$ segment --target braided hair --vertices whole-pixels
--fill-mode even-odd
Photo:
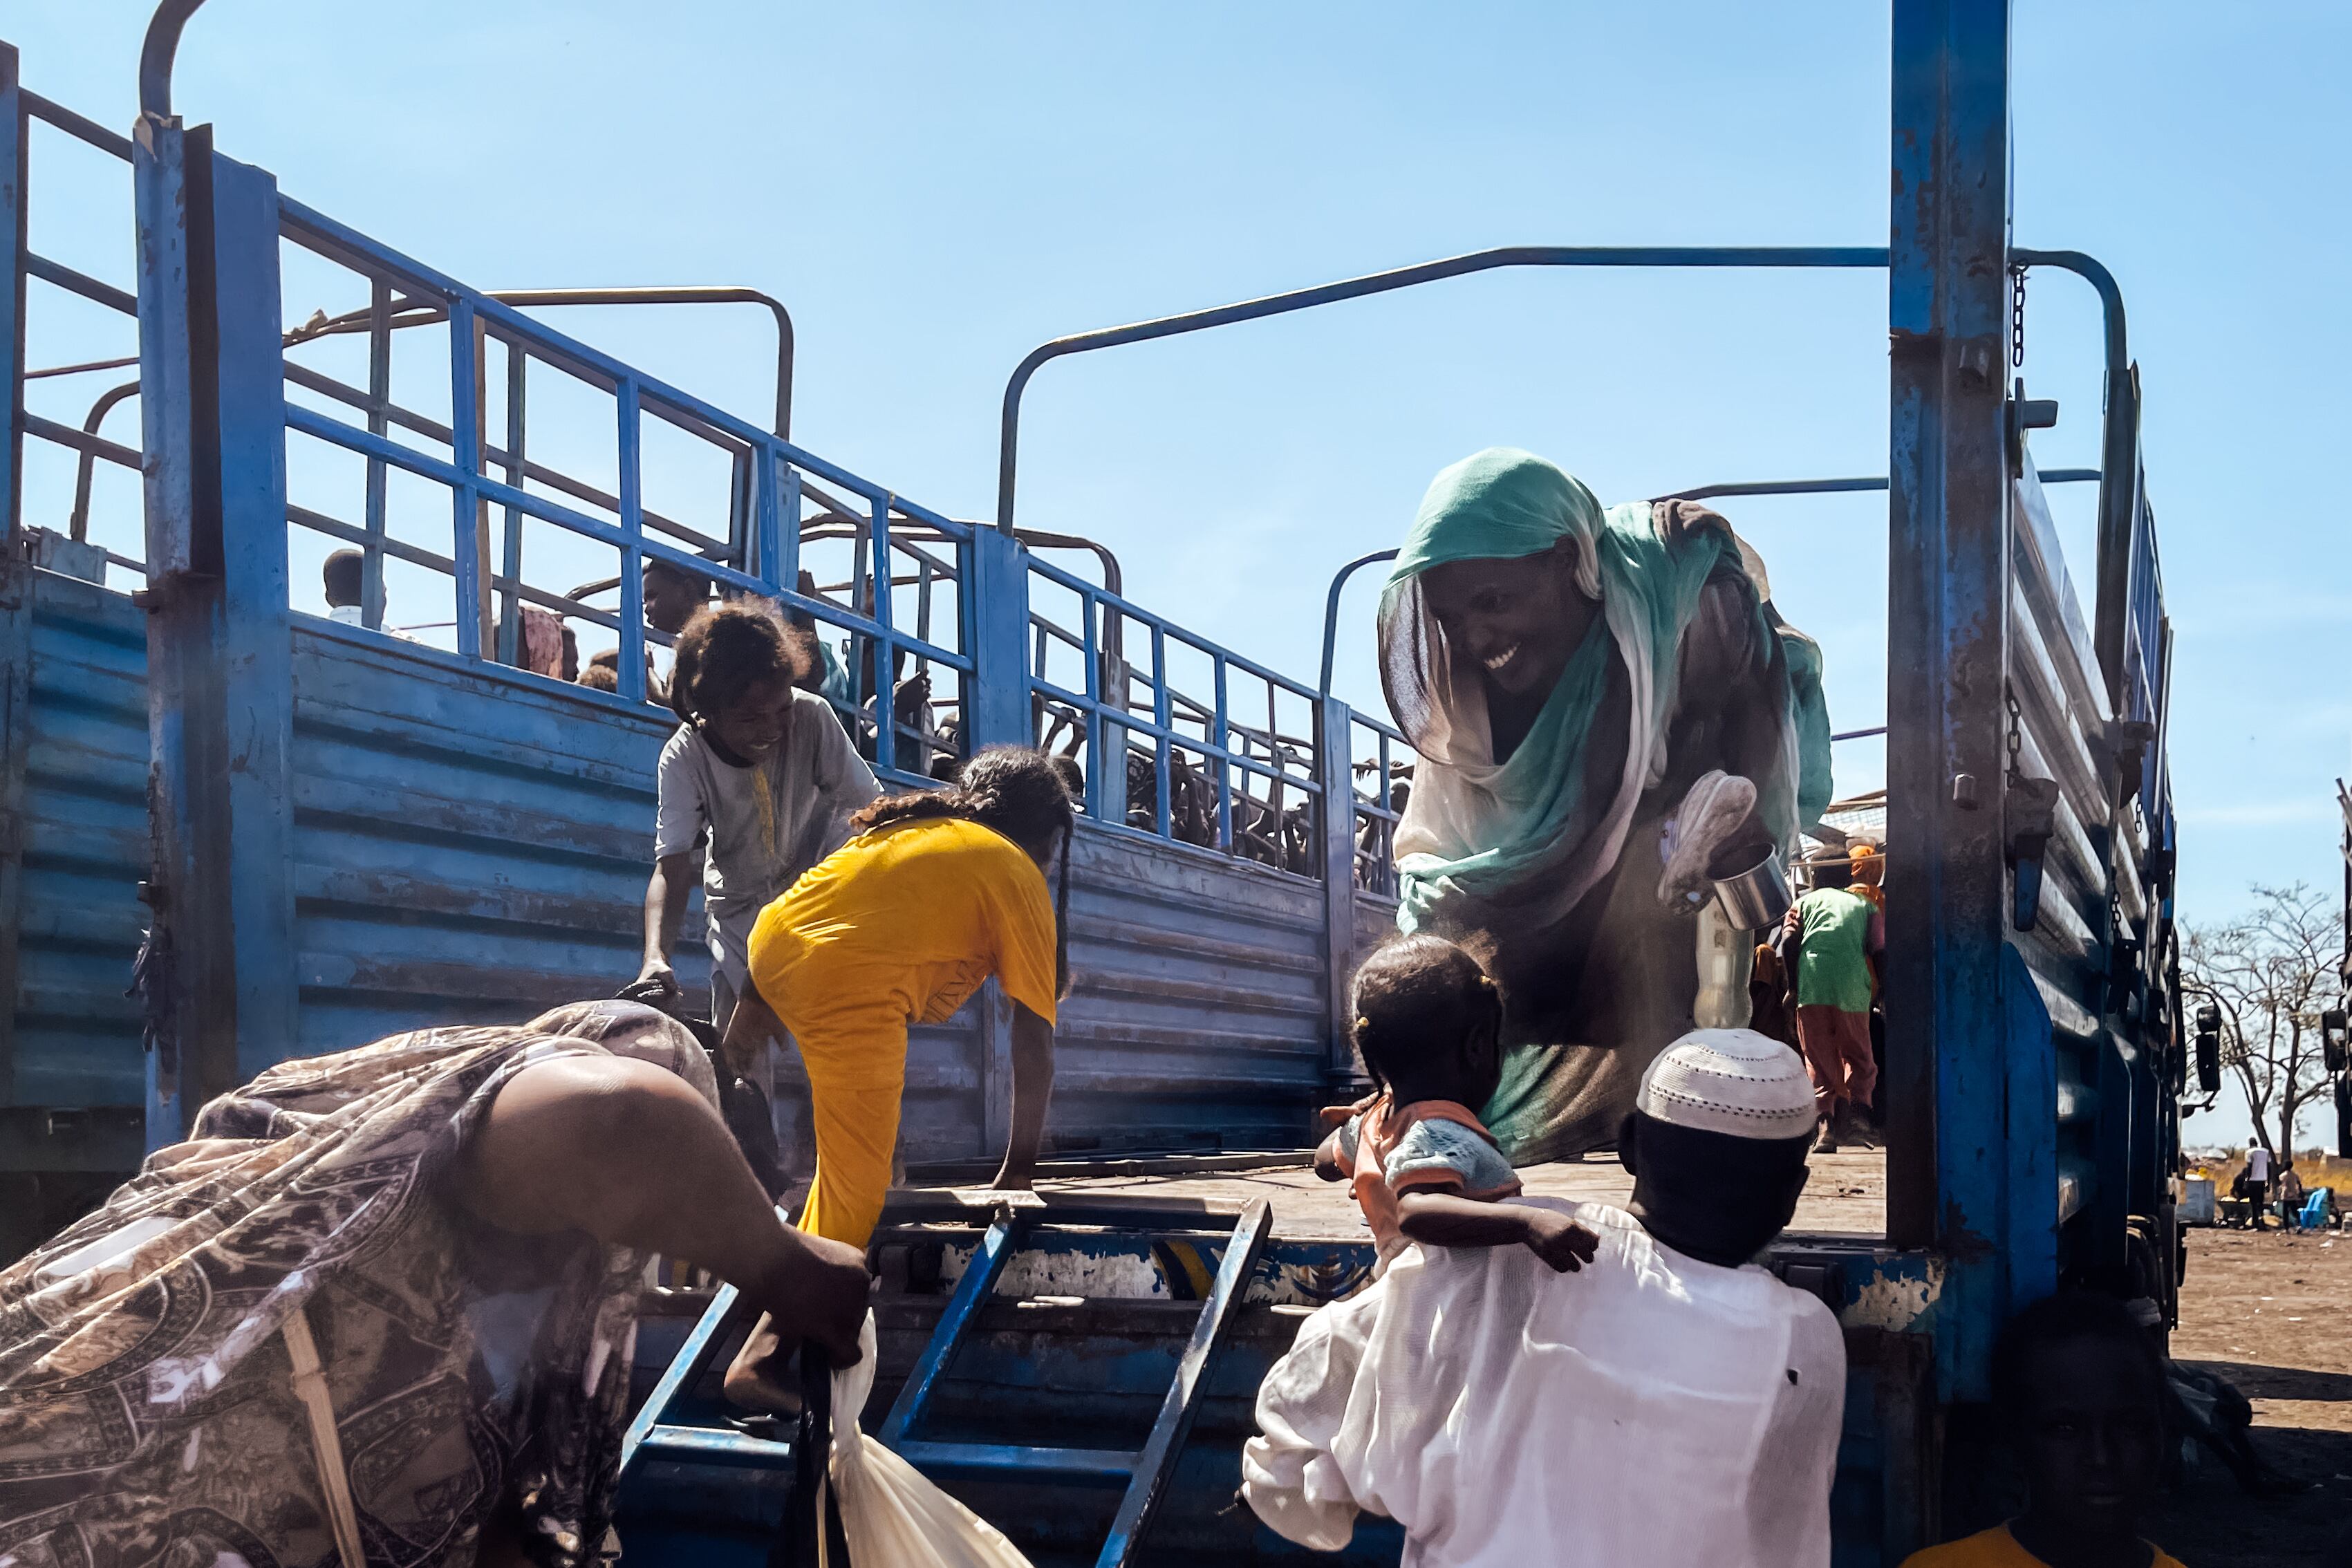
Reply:
[[[737,702],[753,684],[771,679],[799,686],[809,672],[810,654],[788,636],[782,619],[764,606],[744,600],[708,605],[695,614],[676,637],[668,699],[681,721],[692,726]]]
[[[1066,997],[1070,990],[1067,911],[1072,837],[1076,819],[1071,795],[1054,763],[1042,751],[1016,746],[996,746],[982,750],[963,765],[954,784],[945,789],[888,795],[870,803],[851,818],[852,832],[863,832],[913,821],[958,818],[989,827],[1040,858],[1049,856],[1058,842],[1061,851],[1055,895],[1057,995]]]
[[[1482,1037],[1498,1041],[1503,1015],[1501,992],[1478,958],[1462,945],[1426,932],[1394,937],[1376,951],[1357,971],[1350,992],[1353,1041],[1367,1072],[1382,1089],[1395,1089],[1398,1077],[1423,1078],[1429,1064],[1461,1060]]]

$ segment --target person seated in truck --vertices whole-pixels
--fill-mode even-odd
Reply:
[[[644,618],[648,626],[673,637],[682,632],[692,618],[710,602],[712,580],[666,560],[649,559],[643,565],[641,581]]]
[[[2168,1440],[2166,1370],[2153,1340],[2124,1302],[2111,1296],[2077,1291],[2048,1297],[2025,1308],[2004,1329],[1992,1354],[1993,1405],[2012,1441],[2024,1475],[2029,1502],[2019,1517],[1965,1539],[1913,1553],[1904,1568],[2181,1568],[2174,1558],[2139,1536],[2139,1519],[2154,1497]]]
[[[664,560],[649,560],[642,570],[644,616],[648,626],[675,637],[711,599],[713,578]],[[782,617],[786,639],[793,647],[800,673],[794,677],[794,686],[819,695],[848,696],[846,679],[839,676],[839,659],[816,635],[814,619],[800,610],[787,610]],[[652,654],[648,653],[648,689],[655,700],[666,700],[663,685],[652,676]],[[804,571],[800,574],[799,589],[803,595],[814,597],[814,576]],[[618,650],[608,650],[596,659],[616,665]],[[615,690],[616,687],[599,684],[598,689]]]
[[[835,644],[823,634],[825,629],[811,612],[797,606],[787,606],[783,618],[788,638],[805,658],[804,672],[794,682],[799,688],[825,698],[841,713],[845,726],[852,722],[844,710],[856,705],[856,686]],[[797,574],[796,590],[802,598],[821,603],[831,603],[820,593],[813,573],[803,568]]]
[[[323,561],[322,573],[324,597],[329,607],[328,618],[340,625],[356,627],[363,626],[363,607],[364,557],[360,550],[348,548],[333,552]],[[415,640],[404,632],[387,626],[379,628],[385,635],[410,641]]]
[[[618,653],[616,648],[593,656],[587,667],[579,673],[576,683],[592,689],[617,695],[619,684],[617,673]]]
[[[601,650],[591,657],[586,667],[577,673],[576,683],[602,691],[617,693],[619,689],[618,672],[619,650],[615,647]],[[652,653],[646,655],[647,699],[664,704],[668,701],[668,687],[656,674]]]
[[[518,1026],[423,1028],[345,1051],[287,1060],[201,1108],[187,1140],[160,1150],[100,1208],[0,1274],[0,1401],[12,1462],[0,1469],[0,1552],[17,1563],[412,1564],[412,1568],[472,1568],[477,1563],[585,1568],[607,1559],[638,1302],[647,1253],[692,1258],[753,1299],[789,1335],[855,1360],[870,1284],[862,1253],[783,1226],[719,1116],[709,1056],[683,1027],[646,1006],[607,1001],[570,1005]]]
[[[761,604],[744,601],[707,606],[684,626],[676,641],[668,700],[680,721],[657,763],[654,869],[645,898],[641,972],[625,994],[645,999],[677,997],[681,991],[671,963],[699,852],[707,941],[712,959],[712,1023],[723,1035],[738,1002],[750,990],[748,941],[760,911],[848,837],[850,816],[879,795],[879,787],[823,700],[796,687],[804,668],[780,619]],[[747,1058],[744,1077],[764,1078]]]
[[[1599,1246],[1580,1272],[1565,1279],[1526,1247],[1408,1246],[1364,1291],[1314,1312],[1258,1392],[1258,1434],[1244,1448],[1243,1496],[1262,1521],[1288,1540],[1324,1552],[1346,1547],[1360,1510],[1397,1520],[1407,1535],[1404,1562],[1423,1565],[1575,1563],[1825,1568],[1831,1560],[1830,1497],[1844,1404],[1845,1351],[1837,1321],[1819,1297],[1785,1284],[1754,1260],[1788,1223],[1804,1183],[1814,1123],[1811,1083],[1794,1050],[1744,1029],[1696,1030],[1654,1057],[1619,1134],[1621,1157],[1635,1177],[1630,1207],[1524,1197],[1593,1232]]]
[[[1381,947],[1358,971],[1349,992],[1353,1045],[1378,1092],[1329,1136],[1317,1152],[1314,1169],[1327,1181],[1349,1181],[1383,1264],[1411,1241],[1459,1248],[1524,1245],[1556,1270],[1574,1272],[1593,1255],[1594,1233],[1553,1209],[1503,1202],[1520,1195],[1522,1184],[1471,1108],[1485,1103],[1500,1077],[1502,1001],[1496,984],[1469,952],[1445,940],[1423,934],[1399,937]]]
[[[879,798],[852,819],[856,836],[761,912],[750,938],[751,993],[744,998],[720,1047],[724,1063],[735,1067],[764,1039],[790,1032],[809,1083],[816,1150],[814,1178],[799,1223],[820,1236],[865,1247],[892,1184],[911,1025],[945,1023],[992,976],[1012,1008],[1010,1134],[994,1188],[1026,1189],[1033,1181],[1053,1079],[1053,1038],[1058,1005],[1069,993],[1066,911],[1074,805],[1051,761],[1035,750],[996,746],[979,752],[949,788]],[[761,1323],[726,1377],[728,1396],[751,1408],[793,1409],[797,1401],[776,1376],[778,1338]]]
[[[358,549],[341,549],[327,555],[322,566],[322,585],[330,619],[340,625],[363,626],[363,593],[364,556]]]
[[[1603,1146],[1617,1129],[1651,1054],[1698,1020],[1745,1016],[1745,972],[1701,1007],[1693,912],[1703,906],[1714,866],[1769,847],[1786,854],[1830,801],[1828,716],[1821,700],[1819,648],[1778,620],[1760,563],[1717,513],[1685,500],[1602,507],[1586,487],[1555,465],[1523,451],[1493,447],[1444,469],[1431,485],[1381,596],[1378,638],[1384,689],[1395,720],[1421,759],[1396,839],[1401,929],[1495,938],[1495,973],[1507,999],[1505,1080],[1485,1118],[1519,1164]]]

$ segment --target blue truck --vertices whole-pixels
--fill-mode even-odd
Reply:
[[[276,1061],[432,1023],[510,1017],[612,989],[634,973],[663,710],[649,703],[643,569],[670,562],[814,623],[844,655],[835,703],[883,777],[912,785],[961,749],[1054,739],[1084,767],[1086,816],[1073,854],[1072,963],[1048,1151],[1058,1160],[1229,1159],[1307,1146],[1317,1108],[1354,1080],[1339,1004],[1353,962],[1392,924],[1391,768],[1407,753],[1387,722],[1150,611],[1013,515],[1021,390],[1051,359],[1505,267],[1881,268],[1888,278],[1892,439],[1885,478],[1711,487],[1710,493],[1885,488],[1890,539],[1886,836],[1897,848],[1885,973],[1889,1125],[1883,1234],[1787,1237],[1770,1265],[1838,1310],[1853,1367],[1834,1505],[1839,1563],[1890,1563],[1965,1518],[1991,1337],[2009,1310],[2067,1280],[2151,1298],[2168,1322],[2183,1262],[2173,1205],[2184,1051],[2171,905],[2177,840],[2164,740],[2170,645],[2121,293],[2090,257],[2011,244],[2007,0],[1897,0],[1888,242],[1884,247],[1513,247],[1057,341],[1028,356],[1007,385],[996,518],[950,518],[793,441],[788,312],[754,290],[649,290],[647,308],[697,296],[773,310],[781,370],[773,416],[735,414],[550,325],[567,291],[478,289],[301,203],[172,110],[169,59],[193,4],[173,0],[152,30],[128,136],[36,94],[0,45],[0,342],[9,397],[0,581],[0,1240],[13,1255],[179,1134],[194,1107]],[[991,1213],[929,1197],[894,1205],[877,1244],[883,1357],[873,1428],[1046,1561],[1283,1557],[1293,1551],[1229,1506],[1252,1391],[1306,1310],[1356,1286],[1370,1260],[1362,1242],[1284,1236],[1265,1208],[1153,1195]],[[623,1512],[633,1555],[703,1563],[765,1559],[793,1489],[791,1435],[744,1430],[716,1401],[711,1369],[740,1326],[730,1292],[655,1291]],[[2008,379],[2011,308],[2028,271],[2073,273],[2105,311],[2102,462],[2086,474],[2038,473],[2029,439],[2054,413]],[[909,1163],[948,1167],[1001,1148],[1010,1111],[1009,1008],[986,994],[949,1024],[913,1032],[905,1129]],[[129,170],[136,244],[111,276],[39,253],[28,224],[45,179],[93,155]],[[611,631],[619,689],[603,693],[524,668],[532,611]],[[325,546],[361,551],[366,584],[355,626],[293,609],[289,574]],[[2095,581],[2077,596],[2043,495],[2062,477],[2098,485]],[[617,605],[553,589],[525,545],[554,531],[607,552]],[[446,647],[383,635],[386,573],[442,596]],[[28,365],[26,346],[71,340],[45,322],[108,321],[115,348]],[[667,503],[665,453],[683,444],[718,478],[692,509]],[[289,330],[290,269],[341,307]],[[93,504],[92,474],[138,477],[136,505]],[[1370,1523],[1348,1555],[1393,1557],[1395,1532]]]

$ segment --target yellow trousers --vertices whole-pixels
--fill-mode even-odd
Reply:
[[[795,1037],[808,1078],[817,1155],[814,1184],[799,1225],[803,1230],[862,1248],[866,1246],[878,1221],[891,1183],[908,1045],[905,1025],[882,1025],[846,1036]]]

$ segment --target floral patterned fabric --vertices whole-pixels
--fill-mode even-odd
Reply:
[[[341,1556],[290,1339],[314,1342],[370,1568],[467,1568],[492,1519],[513,1524],[544,1568],[576,1568],[604,1548],[628,1387],[642,1257],[575,1233],[530,1238],[490,1231],[452,1201],[448,1188],[466,1140],[503,1083],[535,1061],[607,1051],[661,1060],[710,1095],[708,1063],[683,1030],[647,1009],[610,1004],[569,1007],[529,1026],[418,1030],[347,1052],[287,1062],[203,1108],[190,1141],[158,1152],[105,1205],[0,1275],[0,1566],[21,1568],[308,1568]]]

